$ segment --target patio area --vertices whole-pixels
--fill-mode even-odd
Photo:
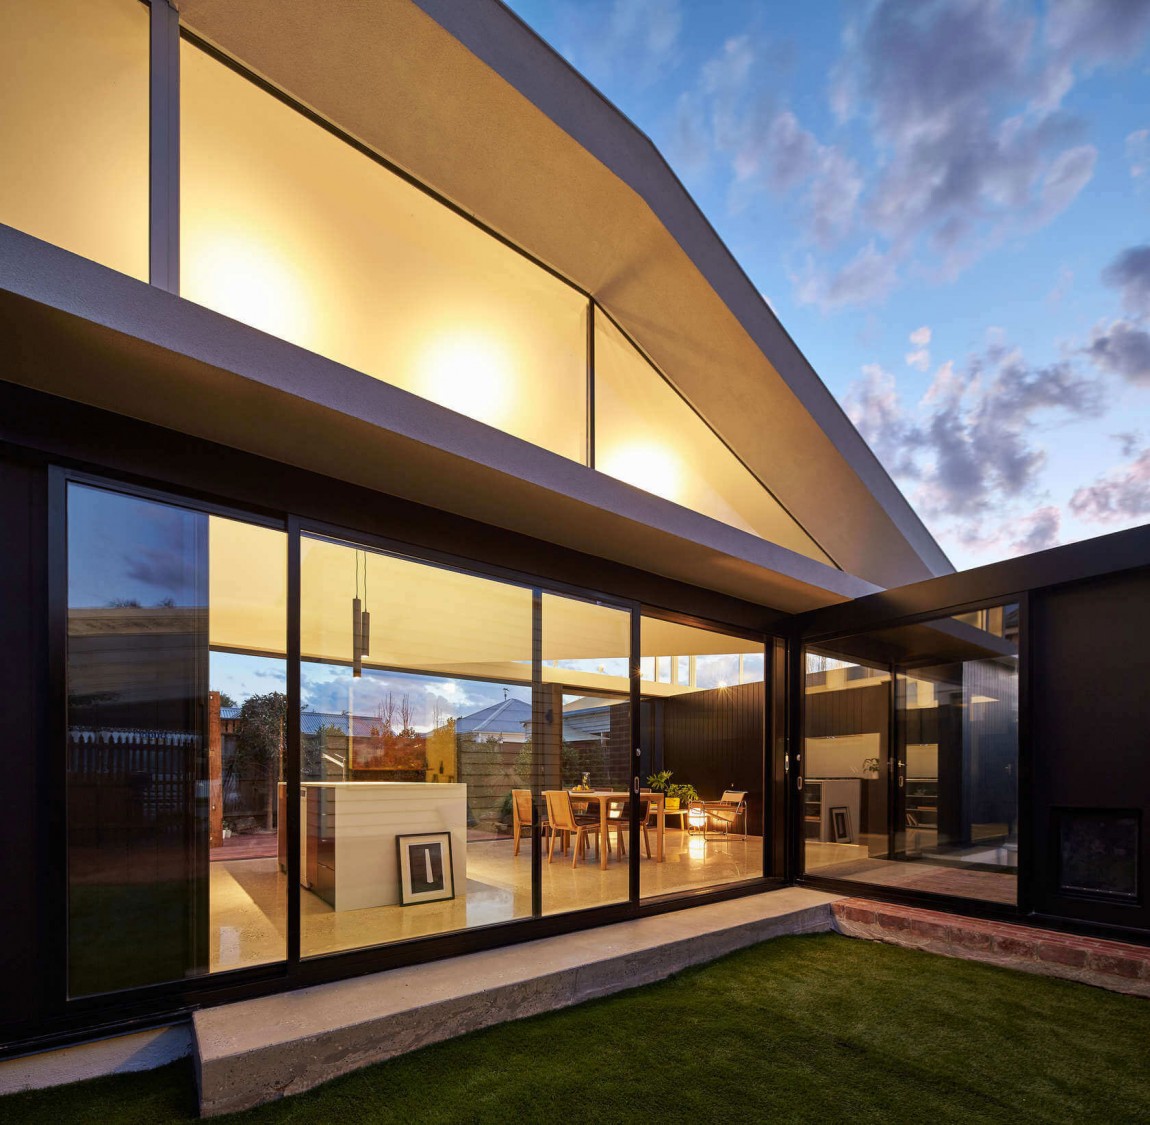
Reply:
[[[1150,1119],[1150,1082],[1143,1059],[1150,1018],[1146,1001],[1073,984],[831,935],[776,938],[658,984],[449,1041],[348,1075],[310,1092],[228,1118],[236,1122],[339,1121],[378,1122],[543,1120],[593,1096],[598,1117],[623,1122],[650,1120],[653,1110],[673,1120],[715,1120],[719,1104],[725,1120],[1004,1122],[1028,1121],[1134,1123]],[[0,1117],[36,1125],[83,1119],[115,1125],[153,1125],[197,1119],[192,1066],[186,1061],[155,1071],[0,1098]]]

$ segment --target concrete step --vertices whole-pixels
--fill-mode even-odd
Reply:
[[[308,1089],[344,1073],[470,1031],[564,1007],[669,977],[680,970],[779,935],[832,930],[831,906],[839,897],[796,887],[570,934],[203,1010],[194,1014],[194,1046],[201,1112],[205,1117],[233,1112]]]
[[[923,950],[947,956],[980,961],[1022,971],[1069,979],[1128,994],[1150,997],[1150,948],[1009,923],[962,917],[931,910],[845,897],[832,905],[836,931],[848,936],[866,938]]]

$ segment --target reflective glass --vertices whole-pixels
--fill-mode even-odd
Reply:
[[[26,2],[9,1],[0,6],[0,196],[0,222],[144,281],[148,276],[149,137],[149,9],[137,0],[33,0]]]
[[[586,300],[580,294],[453,211],[185,41],[182,48],[181,293],[194,301],[572,459],[586,459]]]
[[[595,317],[595,465],[598,470],[642,489],[823,562],[831,561],[694,411],[603,314]]]
[[[646,616],[642,617],[641,649],[649,671],[641,674],[641,775],[649,791],[640,797],[640,815],[644,820],[641,895],[656,896],[759,877],[763,874],[765,696],[763,643]]]
[[[530,793],[534,772],[532,740],[532,590],[397,557],[353,544],[305,535],[301,545],[301,760],[301,947],[305,957],[531,916],[531,829],[517,811],[516,792]]]
[[[535,737],[540,809],[545,816],[542,895],[543,913],[555,913],[628,900],[629,793],[632,777],[631,711],[629,702],[630,612],[612,606],[546,593],[541,595],[541,643],[543,660],[536,686],[538,714]]]
[[[1006,904],[1017,902],[1018,824],[1018,606],[1005,606],[847,639],[830,650],[808,652],[804,789],[806,871],[837,878]],[[865,652],[885,652],[896,670],[865,663]],[[897,722],[891,731],[892,701]]]
[[[276,783],[281,773],[284,720],[284,533],[103,489],[73,483],[68,490],[68,700],[67,791],[69,995],[78,996],[152,984],[285,957],[285,884],[277,868]],[[261,620],[260,636],[251,637],[251,618]]]

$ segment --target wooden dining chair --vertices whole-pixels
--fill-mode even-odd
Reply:
[[[641,790],[639,798],[640,824],[647,859],[652,858],[649,830],[657,827],[657,810],[654,801],[644,798],[644,793],[650,794],[650,790]],[[629,832],[630,805],[628,801],[621,804],[616,818],[609,820],[609,824],[617,827],[621,855],[625,855],[624,838],[623,831]]]
[[[534,815],[532,796],[530,789],[512,789],[513,833],[514,848],[513,855],[518,856],[520,849],[521,837],[525,831],[529,837]],[[546,837],[552,833],[549,819],[545,816],[541,825],[541,836]]]
[[[543,791],[551,832],[548,854],[548,863],[553,862],[553,855],[556,833],[572,833],[575,837],[572,866],[576,868],[581,854],[585,852],[587,836],[594,835],[596,842],[596,856],[600,847],[599,836],[599,824],[597,820],[593,823],[577,819],[573,809],[570,794],[565,790]]]

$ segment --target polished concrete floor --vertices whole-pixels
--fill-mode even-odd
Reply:
[[[450,901],[336,912],[312,892],[301,888],[301,946],[304,957],[531,917],[531,852],[526,841],[516,857],[509,838],[472,840],[468,847],[467,891]],[[275,858],[224,860],[210,864],[211,970],[216,972],[284,959],[286,951],[286,881]],[[685,831],[667,829],[664,862],[640,859],[641,895],[659,896],[762,876],[762,840],[758,837],[691,836]],[[576,867],[556,849],[554,862],[542,861],[543,912],[549,915],[627,900],[628,864],[613,852],[604,871],[590,855]]]
[[[806,873],[880,886],[927,892],[1011,905],[1017,902],[1016,852],[1012,849],[983,847],[965,854],[956,854],[944,863],[919,857],[901,860],[870,857],[865,846],[806,841],[805,867]],[[984,865],[999,864],[1003,870],[968,869],[961,866],[964,862]]]

